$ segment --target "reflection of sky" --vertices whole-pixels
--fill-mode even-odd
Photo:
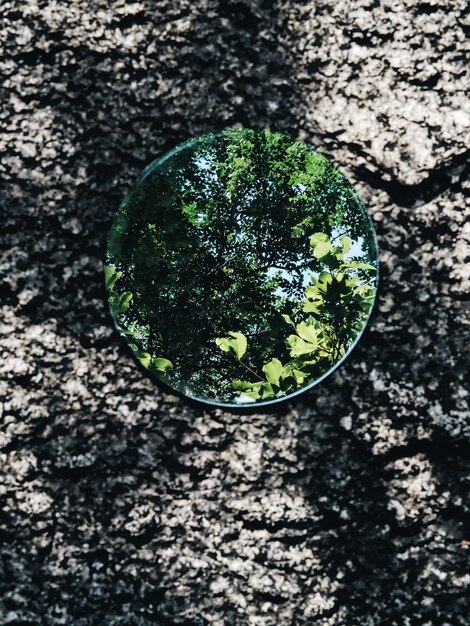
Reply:
[[[212,155],[207,151],[203,154],[198,155],[194,158],[194,162],[197,167],[202,170],[210,170],[214,162],[214,155]],[[213,172],[212,177],[217,178],[215,172]]]
[[[352,241],[351,247],[348,253],[344,257],[346,260],[355,257],[362,257],[366,254],[363,248],[364,238],[360,236],[357,241]]]

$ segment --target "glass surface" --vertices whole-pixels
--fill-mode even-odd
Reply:
[[[360,335],[368,319],[375,297],[378,275],[377,247],[373,226],[353,187],[330,161],[300,141],[269,131],[231,130],[199,137],[179,146],[151,164],[121,204],[109,235],[105,276],[111,310],[117,327],[144,368],[173,388],[190,397],[221,405],[260,404],[284,399],[315,384],[344,359]]]

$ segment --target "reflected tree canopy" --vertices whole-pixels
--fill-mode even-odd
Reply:
[[[176,389],[192,397],[220,403],[254,403],[283,397],[313,383],[344,357],[367,320],[375,296],[377,259],[373,229],[357,193],[331,162],[301,142],[268,131],[230,130],[189,141],[150,165],[118,209],[109,237],[105,274],[111,308],[117,326],[143,365]]]

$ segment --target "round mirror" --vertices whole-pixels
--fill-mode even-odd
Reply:
[[[149,372],[186,396],[218,405],[263,404],[275,402],[308,389],[332,371],[349,353],[365,327],[375,299],[378,275],[377,247],[373,226],[354,188],[328,159],[306,145],[276,132],[248,130],[229,130],[196,138],[180,145],[152,163],[122,202],[109,234],[105,273],[110,306],[119,333],[125,338],[137,359]]]

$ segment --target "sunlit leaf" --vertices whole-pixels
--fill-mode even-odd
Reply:
[[[116,270],[115,266],[105,266],[104,270],[105,278],[105,283],[107,287],[110,279],[114,274]]]
[[[273,358],[272,360],[264,365],[262,369],[266,376],[267,381],[272,384],[279,386],[279,380],[283,372],[283,367],[281,362],[277,358]]]
[[[289,315],[285,314],[282,314],[283,319],[290,325],[294,327],[295,327],[295,324]]]
[[[246,381],[238,380],[234,380],[232,383],[232,388],[239,391],[243,391],[251,389],[253,385],[253,383]]]
[[[347,254],[349,251],[351,247],[352,241],[350,237],[348,236],[343,236],[339,239],[342,245],[343,250],[343,254]]]
[[[302,384],[305,380],[307,376],[306,373],[302,372],[301,370],[295,369],[293,370],[293,374],[297,383],[298,384]]]
[[[312,325],[308,325],[304,322],[302,322],[296,326],[296,330],[299,336],[306,341],[313,343],[318,343],[318,336],[319,332]]]
[[[247,340],[244,334],[239,332],[232,332],[228,332],[235,340],[232,346],[235,352],[236,357],[240,360],[246,352],[247,346]]]
[[[230,337],[222,338],[218,338],[214,341],[218,347],[225,352],[232,352],[235,357],[239,360],[241,360],[246,351],[247,347],[247,339],[243,333],[230,331],[229,333]]]
[[[302,305],[302,310],[307,313],[319,313],[320,311],[321,302],[315,301],[305,300]]]
[[[329,238],[327,234],[323,233],[315,233],[311,236],[310,241],[310,245],[313,247],[317,246],[320,243],[329,243]]]
[[[130,292],[124,292],[126,293],[122,294],[119,300],[118,309],[120,313],[124,312],[128,309],[133,298],[133,294]]]
[[[264,399],[268,399],[276,395],[274,390],[271,384],[269,383],[263,383],[261,387],[261,397]]]
[[[322,271],[324,272],[321,272],[318,278],[318,282],[325,283],[332,283],[332,277],[331,273],[327,271]]]
[[[294,357],[299,357],[306,354],[311,354],[316,352],[318,348],[318,344],[307,341],[301,338],[297,335],[290,335],[287,339],[287,344],[290,348],[290,355]]]
[[[328,254],[331,250],[331,245],[329,241],[320,241],[315,247],[313,253],[315,257],[319,259],[322,258]]]
[[[318,286],[316,284],[314,285],[309,285],[305,290],[305,294],[307,298],[314,299],[318,298],[321,299],[322,297],[319,292]]]
[[[154,357],[152,361],[152,366],[157,370],[162,372],[166,372],[168,370],[173,369],[173,365],[171,361],[165,358],[158,357]]]
[[[229,352],[230,350],[230,346],[229,339],[225,338],[216,338],[215,342],[216,344],[221,350],[225,352]]]
[[[139,350],[135,350],[134,353],[136,357],[145,368],[148,368],[150,364],[152,357],[148,352],[143,351]]]
[[[349,264],[350,267],[360,269],[376,270],[376,267],[372,265],[366,263],[355,261],[350,261]]]
[[[105,284],[108,289],[112,289],[117,281],[122,275],[122,271],[116,271],[116,268],[113,266],[106,266],[104,270],[105,278]]]

